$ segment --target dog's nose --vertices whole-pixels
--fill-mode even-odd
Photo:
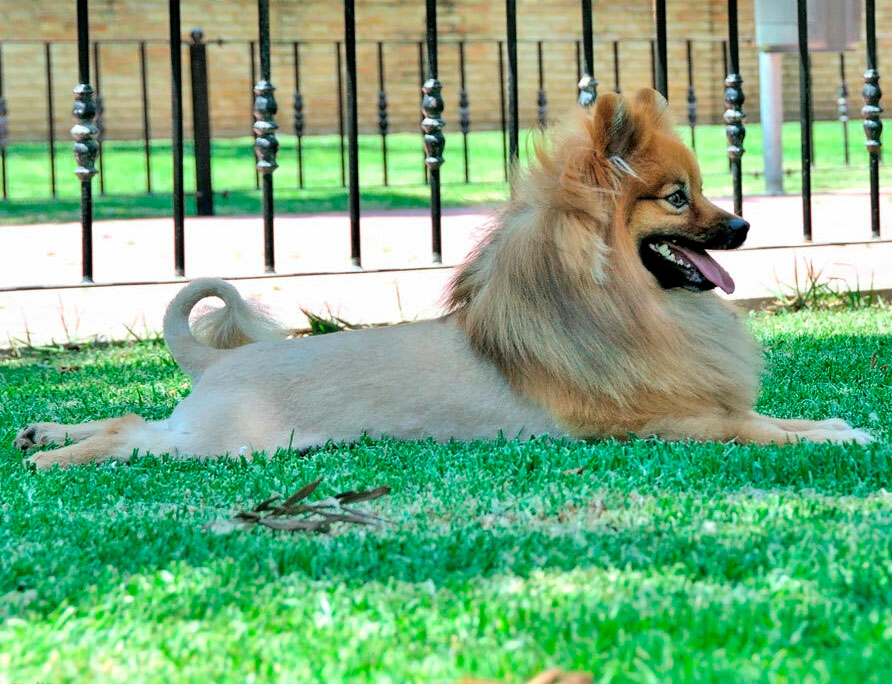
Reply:
[[[739,235],[741,239],[745,238],[748,232],[750,225],[747,221],[739,217],[735,216],[728,220],[727,227],[730,232],[734,233],[736,238]]]
[[[742,245],[746,238],[750,225],[746,220],[736,216],[728,218],[725,225],[726,229],[725,233],[726,237],[726,249],[734,249]]]

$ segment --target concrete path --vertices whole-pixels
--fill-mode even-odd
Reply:
[[[441,311],[440,298],[452,268],[430,269],[430,220],[425,211],[365,212],[362,221],[363,272],[351,272],[349,257],[349,221],[343,213],[276,217],[276,268],[283,276],[259,278],[263,273],[262,223],[259,217],[189,218],[186,222],[186,268],[188,277],[212,275],[232,278],[245,295],[256,297],[286,322],[300,328],[306,324],[300,308],[322,313],[330,311],[350,321],[360,323],[387,322],[433,316]],[[0,226],[0,288],[53,285],[62,287],[0,292],[0,347],[26,341],[35,344],[151,334],[159,329],[166,304],[183,283],[173,277],[172,223],[169,219],[97,221],[94,227],[94,276],[100,287],[80,287],[80,224]],[[807,246],[801,238],[801,201],[798,196],[750,198],[743,211],[753,226],[744,249],[714,254],[737,281],[734,299],[751,300],[768,297],[782,284],[792,283],[797,262],[801,279],[808,261],[825,277],[844,279],[851,287],[892,289],[892,239],[870,240],[868,195],[860,193],[840,193],[813,197],[814,242]],[[457,265],[486,231],[489,211],[476,209],[446,210],[443,220],[444,263]],[[891,218],[892,194],[882,195],[882,216]],[[718,202],[730,210],[729,200]],[[334,275],[312,275],[333,270]],[[885,232],[892,237],[892,223]]]

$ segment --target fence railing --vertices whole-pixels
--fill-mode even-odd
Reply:
[[[88,0],[76,0],[77,28],[78,82],[74,90],[74,152],[81,193],[83,283],[93,283],[92,239],[93,177],[98,174],[100,192],[105,191],[105,169],[101,153],[106,131],[100,86],[103,43],[131,44],[138,55],[146,192],[152,192],[152,138],[147,67],[147,41],[89,41]],[[275,202],[273,177],[277,167],[279,121],[290,121],[286,128],[296,136],[297,185],[303,189],[307,173],[303,152],[307,111],[301,86],[303,49],[320,41],[275,41],[290,48],[294,87],[289,114],[281,116],[274,94],[268,0],[258,0],[258,39],[246,43],[251,76],[256,187],[262,188],[261,210],[264,228],[264,270],[274,274]],[[169,52],[171,79],[172,203],[175,276],[185,276],[185,243],[182,45],[189,45],[198,213],[213,212],[210,166],[211,148],[206,45],[225,43],[221,40],[206,42],[200,31],[193,31],[190,41],[184,41],[180,24],[180,0],[169,0]],[[458,92],[449,94],[457,106],[464,183],[470,181],[468,141],[473,109],[466,87],[466,50],[469,40],[438,41],[436,0],[426,0],[425,40],[416,43],[424,157],[419,169],[430,188],[431,244],[432,264],[440,264],[442,255],[440,173],[445,147],[443,130],[444,90],[439,78],[439,55],[444,49],[457,52]],[[362,267],[358,128],[357,44],[373,43],[377,62],[377,97],[374,113],[381,142],[383,185],[393,182],[388,167],[388,137],[392,131],[385,65],[387,45],[398,41],[356,41],[354,0],[344,0],[344,40],[328,41],[334,52],[341,184],[348,189],[352,264]],[[535,48],[536,80],[535,103],[537,124],[546,126],[550,102],[543,71],[544,56],[552,41],[526,40],[516,34],[516,0],[505,0],[505,38],[493,41],[498,55],[498,94],[505,180],[518,156],[519,112],[518,87],[518,44]],[[736,0],[727,0],[728,36],[720,42],[724,77],[724,116],[735,213],[743,212],[744,92],[741,73]],[[871,233],[880,236],[879,171],[882,126],[876,52],[875,0],[865,0],[866,56],[862,111],[870,173]],[[811,240],[812,105],[806,0],[797,0],[799,19],[799,51],[801,104],[803,235]],[[593,103],[598,92],[591,0],[581,0],[581,37],[573,41],[578,103],[585,108]],[[654,37],[648,42],[653,86],[668,98],[670,81],[665,0],[654,0]],[[52,42],[43,42],[49,161],[49,196],[57,196]],[[685,39],[687,122],[695,149],[699,102],[695,85],[694,39]],[[0,43],[0,186],[4,200],[8,198],[8,116],[3,87],[3,48]],[[839,111],[848,165],[848,93],[844,55],[840,55]],[[628,40],[610,40],[612,63],[601,78],[612,72],[613,90],[622,90],[622,53]]]

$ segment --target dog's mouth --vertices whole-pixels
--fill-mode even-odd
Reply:
[[[735,284],[729,273],[711,256],[706,252],[704,247],[688,241],[683,244],[680,238],[661,236],[655,236],[642,241],[639,252],[644,265],[655,277],[663,288],[668,289],[680,287],[692,291],[705,291],[718,287],[728,294],[734,293]]]

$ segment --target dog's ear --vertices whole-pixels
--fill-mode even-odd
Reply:
[[[633,151],[637,144],[638,129],[627,102],[623,96],[615,93],[605,93],[598,97],[594,105],[590,130],[595,153],[607,159],[624,159]]]
[[[668,107],[668,102],[659,92],[651,88],[641,88],[634,94],[633,100],[636,106],[644,113],[649,116],[655,121],[662,121],[665,117]]]

